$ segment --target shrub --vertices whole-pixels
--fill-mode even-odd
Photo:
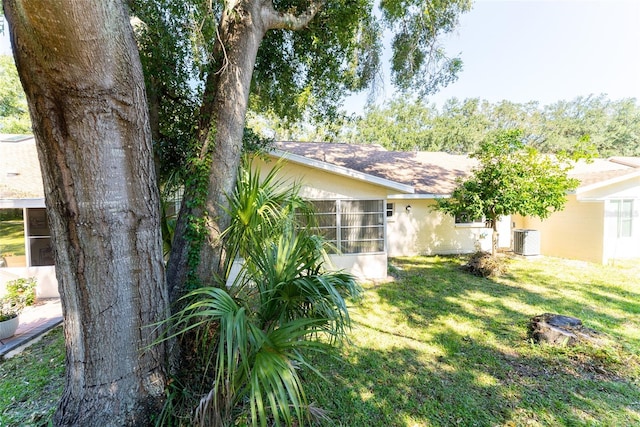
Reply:
[[[6,283],[6,295],[0,299],[0,321],[5,321],[17,316],[24,307],[32,305],[35,301],[35,290],[37,282],[35,278],[19,278]]]

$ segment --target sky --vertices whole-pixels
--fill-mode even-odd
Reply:
[[[449,98],[479,98],[494,102],[505,100],[516,102],[538,101],[543,106],[562,100],[572,100],[579,96],[606,94],[610,99],[635,98],[640,99],[640,0],[476,0],[472,10],[462,15],[457,31],[442,40],[449,55],[460,55],[464,65],[457,81],[428,99],[439,106]],[[346,109],[356,112],[362,108],[364,96],[352,98]],[[393,93],[387,86],[377,101],[381,102],[392,97]]]
[[[572,100],[579,96],[606,94],[610,99],[635,98],[640,99],[640,0],[476,0],[471,11],[462,15],[458,29],[442,40],[449,55],[460,55],[464,64],[457,81],[427,100],[440,106],[449,98],[479,98],[494,102],[505,100],[516,102],[538,101],[543,106],[562,100]],[[361,113],[366,99],[366,93],[348,99],[345,105],[346,111]],[[377,103],[393,98],[393,89],[386,85],[379,93]],[[10,53],[6,32],[0,39],[0,53]]]

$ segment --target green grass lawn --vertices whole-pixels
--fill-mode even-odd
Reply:
[[[442,257],[417,257],[392,260],[393,281],[367,285],[364,300],[352,308],[353,329],[350,343],[341,347],[334,358],[317,358],[316,362],[328,381],[306,372],[308,398],[318,406],[327,410],[329,419],[320,424],[331,426],[640,426],[640,264],[636,262],[621,263],[613,267],[549,258],[512,260],[508,274],[498,279],[479,278],[460,271],[461,259]],[[63,345],[59,330],[15,358],[0,363],[0,425],[39,425],[53,409],[53,401],[61,394]],[[586,345],[558,348],[534,344],[527,338],[527,325],[531,316],[551,312],[578,317],[589,327],[605,333],[602,346]]]
[[[24,226],[22,218],[18,219],[12,220],[4,220],[0,221],[0,253],[17,255],[15,256],[25,255]]]
[[[64,339],[61,327],[57,327],[31,346],[18,355],[6,360],[0,361],[0,426],[40,426],[45,425],[52,415],[56,404],[62,393],[64,381]]]
[[[328,410],[334,425],[351,426],[632,426],[640,423],[640,266],[630,263],[613,268],[555,259],[512,260],[508,276],[493,280],[478,278],[459,271],[460,260],[456,258],[421,257],[393,260],[394,282],[367,285],[365,301],[353,310],[352,343],[341,348],[338,360],[318,360],[329,381],[314,381],[308,390],[317,405]],[[606,333],[606,345],[559,348],[534,344],[527,338],[527,325],[531,316],[551,312],[580,317],[587,326]]]

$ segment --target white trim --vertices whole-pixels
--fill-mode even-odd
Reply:
[[[26,208],[45,208],[45,198],[26,198],[24,199],[0,199],[0,209]]]
[[[452,196],[449,194],[433,194],[392,194],[387,196],[387,199],[392,200],[417,199],[432,199],[449,198]]]
[[[274,149],[269,154],[275,157],[282,158],[287,161],[318,169],[359,180],[391,189],[408,193],[415,193],[415,188],[411,185],[404,184],[357,171],[352,169],[305,157],[278,149]]]
[[[457,228],[478,228],[491,229],[491,227],[487,227],[486,222],[473,222],[471,223],[454,223],[454,227]]]

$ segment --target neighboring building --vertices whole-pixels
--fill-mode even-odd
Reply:
[[[37,296],[43,298],[58,296],[58,290],[53,263],[53,255],[44,199],[44,192],[34,139],[30,136],[18,135],[0,135],[0,266],[4,265],[0,270],[0,291],[4,290],[3,283],[21,277],[35,277],[37,281]],[[15,247],[14,238],[9,245],[7,237],[10,231],[15,238],[15,233],[24,233],[24,247]]]
[[[341,144],[280,142],[267,158],[253,162],[265,174],[281,159],[286,162],[282,172],[284,179],[300,182],[302,196],[314,202],[323,233],[339,250],[332,257],[334,264],[359,276],[374,279],[387,277],[387,257],[425,254],[458,254],[491,249],[491,232],[482,219],[454,218],[435,210],[436,199],[450,196],[458,179],[466,176],[476,163],[467,156],[435,152],[390,152],[378,146]],[[604,263],[617,258],[640,258],[640,158],[612,158],[578,165],[571,174],[582,181],[575,194],[569,194],[566,209],[541,222],[530,218],[506,217],[499,222],[500,248],[511,248],[514,228],[539,230],[541,254]],[[46,220],[41,179],[33,139],[0,143],[0,215],[10,209],[21,209],[26,235],[23,266],[14,265],[20,260],[6,257],[9,267],[0,269],[0,285],[10,277],[36,275],[46,296],[55,286],[49,236]],[[2,224],[0,220],[0,245],[2,245]]]
[[[569,194],[567,203],[563,211],[555,213],[543,221],[532,218],[514,218],[516,228],[539,229],[541,238],[541,254],[606,264],[616,259],[631,258],[640,258],[640,157],[613,157],[609,159],[597,159],[590,163],[580,162],[569,175],[580,180],[581,184],[573,194]]]

